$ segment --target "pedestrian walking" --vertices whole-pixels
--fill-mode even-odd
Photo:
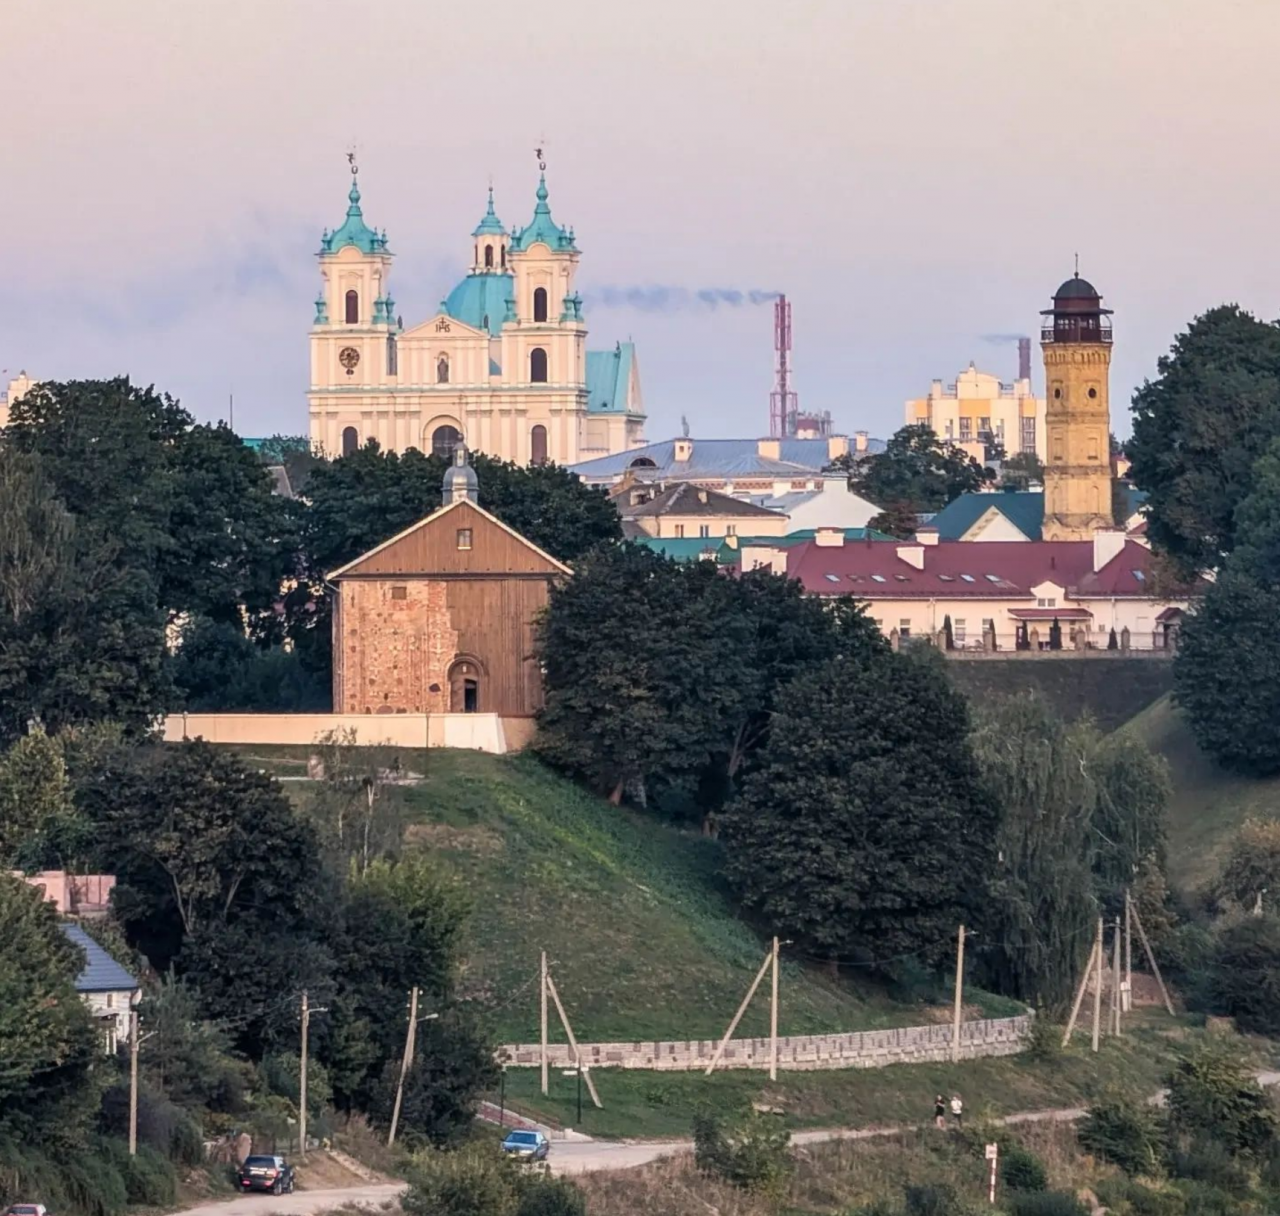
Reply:
[[[957,1127],[962,1126],[963,1118],[963,1102],[959,1094],[953,1094],[950,1101],[950,1108],[953,1119]]]
[[[944,1128],[945,1122],[946,1104],[943,1096],[939,1094],[935,1097],[934,1118],[936,1127],[940,1129]]]

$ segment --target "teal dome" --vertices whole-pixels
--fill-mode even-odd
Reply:
[[[476,237],[484,235],[504,235],[506,230],[496,215],[494,207],[493,188],[489,186],[487,208],[486,213],[477,227],[473,231],[472,235]]]
[[[513,275],[505,273],[482,273],[469,275],[450,292],[444,303],[444,311],[450,316],[476,329],[488,331],[491,336],[499,336],[507,310],[506,300],[514,294]]]
[[[548,202],[549,193],[543,173],[536,192],[537,200],[533,217],[529,225],[513,235],[511,250],[515,252],[526,250],[536,243],[546,244],[553,251],[577,252],[572,230],[558,226],[552,218]]]
[[[360,204],[361,197],[354,173],[348,197],[349,205],[344,223],[332,233],[326,231],[322,238],[320,255],[332,255],[349,245],[354,246],[365,254],[388,253],[385,229],[381,235],[365,223]]]

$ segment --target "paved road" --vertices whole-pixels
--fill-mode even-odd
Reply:
[[[262,1193],[247,1195],[185,1209],[184,1216],[316,1216],[320,1213],[351,1205],[376,1208],[398,1196],[404,1188],[401,1183],[371,1185],[365,1184],[352,1188],[307,1191],[299,1190],[291,1194],[278,1197]]]

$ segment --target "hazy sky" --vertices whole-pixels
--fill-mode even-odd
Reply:
[[[358,146],[366,219],[387,230],[396,259],[391,284],[406,325],[425,319],[464,271],[490,175],[505,224],[528,222],[536,183],[535,146],[545,134],[553,214],[577,229],[582,294],[632,287],[783,289],[794,302],[795,380],[803,409],[831,410],[840,429],[887,434],[901,424],[903,401],[973,361],[1012,380],[1016,353],[983,335],[1031,333],[1074,257],[1116,311],[1112,389],[1115,429],[1127,434],[1127,399],[1190,316],[1228,299],[1270,318],[1280,314],[1280,190],[1275,61],[1280,39],[1280,0],[564,0],[552,3],[284,0],[0,0],[0,148],[4,163],[0,367],[49,379],[126,373],[170,390],[201,418],[222,416],[233,388],[241,434],[306,431],[307,345],[320,232],[344,216],[347,147]],[[631,335],[638,342],[651,439],[671,436],[686,413],[696,436],[764,434],[773,368],[769,306],[657,312],[597,305],[587,313],[594,347]]]

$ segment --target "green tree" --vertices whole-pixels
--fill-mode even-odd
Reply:
[[[1145,1100],[1134,1100],[1124,1095],[1110,1094],[1094,1102],[1079,1125],[1077,1134],[1082,1148],[1104,1161],[1109,1162],[1134,1175],[1150,1175],[1157,1171],[1162,1160],[1164,1147],[1162,1129],[1153,1109]]]
[[[76,812],[61,746],[39,726],[0,755],[0,862],[32,869],[45,868],[44,862],[73,862],[85,844],[81,821]],[[65,851],[74,850],[69,857]]]
[[[1044,478],[1044,466],[1034,451],[1024,451],[1007,458],[1001,464],[999,482],[1003,488],[1022,491],[1028,490],[1032,484],[1042,485]]]
[[[914,536],[920,525],[917,507],[912,501],[896,500],[889,503],[877,514],[868,521],[868,528],[872,529],[898,539],[907,539]]]
[[[995,858],[996,814],[981,788],[967,739],[968,721],[964,702],[940,671],[901,656],[875,652],[831,660],[802,674],[780,692],[769,737],[723,819],[727,873],[747,907],[760,914],[766,924],[826,958],[883,961],[916,954],[928,965],[947,954],[958,921],[972,923]]]
[[[1280,719],[1280,636],[1274,628],[1275,584],[1260,582],[1231,558],[1193,613],[1183,622],[1174,663],[1175,699],[1185,712],[1199,745],[1225,767],[1255,776],[1268,776],[1280,772],[1280,734],[1274,727]]]
[[[1133,435],[1128,445],[1132,480],[1148,494],[1148,531],[1154,545],[1175,558],[1185,575],[1216,566],[1236,547],[1238,531],[1237,508],[1250,489],[1252,467],[1280,430],[1280,326],[1260,321],[1237,306],[1219,306],[1196,318],[1175,340],[1170,354],[1159,359],[1157,379],[1144,383],[1133,398]]]
[[[1234,1154],[1257,1152],[1271,1143],[1276,1135],[1277,1116],[1268,1098],[1239,1054],[1227,1045],[1209,1044],[1176,1065],[1168,1080],[1168,1105],[1171,1125],[1175,1132],[1195,1139],[1206,1138],[1220,1142]]]
[[[1229,923],[1221,929],[1214,958],[1211,987],[1214,1009],[1235,1019],[1240,1029],[1247,1032],[1271,1036],[1280,1033],[1280,918],[1270,915],[1248,916]]]
[[[407,1216],[516,1216],[520,1200],[521,1178],[514,1163],[494,1151],[491,1145],[476,1143],[453,1153],[432,1149],[416,1153],[407,1172],[408,1187],[401,1202]]]
[[[83,1132],[96,1110],[102,1083],[94,1070],[100,1059],[101,1041],[87,1010],[72,983],[84,964],[83,953],[61,932],[54,907],[36,889],[6,874],[0,874],[0,1147],[7,1141],[35,1146]]]
[[[694,1119],[693,1130],[695,1161],[700,1170],[746,1191],[776,1200],[780,1199],[794,1170],[790,1149],[790,1132],[773,1116],[748,1109],[728,1115],[709,1109],[703,1111]]]
[[[884,451],[861,459],[853,466],[850,477],[852,489],[874,503],[910,503],[916,512],[936,511],[961,494],[978,490],[991,480],[991,474],[960,447],[943,442],[926,423],[904,426],[888,440]]]
[[[450,1010],[434,1020],[424,1020],[419,1027],[413,1063],[406,1074],[400,1112],[400,1136],[410,1148],[428,1144],[440,1147],[459,1144],[471,1132],[480,1096],[498,1082],[499,1069],[495,1061],[493,1047],[474,1022]],[[400,1060],[389,1060],[373,1102],[373,1114],[382,1126],[389,1126],[400,1069]]]
[[[258,459],[266,466],[278,465],[284,468],[294,495],[306,494],[311,473],[323,461],[323,457],[308,436],[297,435],[291,436],[276,434],[264,440],[257,449]]]
[[[1280,906],[1280,821],[1249,817],[1243,824],[1233,838],[1220,875],[1214,885],[1213,894],[1219,905],[1251,911],[1258,906]]]

